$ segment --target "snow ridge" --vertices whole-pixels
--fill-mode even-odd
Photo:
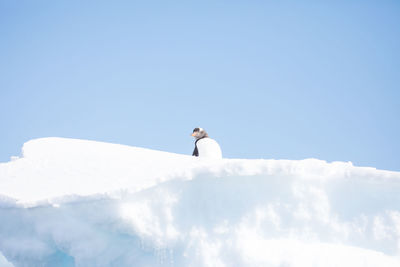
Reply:
[[[328,163],[314,158],[299,161],[281,160],[202,159],[189,156],[146,149],[91,141],[57,138],[44,138],[30,141],[24,145],[22,157],[0,165],[0,253],[0,266],[61,266],[329,266],[400,266],[400,173],[353,166],[351,163],[339,162]]]

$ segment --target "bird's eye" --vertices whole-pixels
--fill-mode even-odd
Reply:
[[[199,130],[199,128],[196,128],[192,131],[194,132],[198,132]]]

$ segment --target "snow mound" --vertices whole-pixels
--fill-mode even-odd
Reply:
[[[30,141],[24,145],[22,157],[0,165],[0,266],[99,266],[305,266],[352,266],[400,266],[400,173],[354,166],[350,163],[338,162],[328,163],[314,158],[299,161],[279,160],[202,159],[189,156],[120,145],[80,140],[56,138],[46,138]]]

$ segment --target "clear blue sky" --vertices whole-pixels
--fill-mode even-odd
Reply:
[[[313,157],[329,161],[352,161],[355,165],[400,171],[400,1],[93,1],[0,1],[0,161],[5,162],[13,155],[19,155],[23,143],[33,138],[57,136],[112,142],[173,152],[191,154],[193,147],[191,132],[194,127],[203,127],[220,143],[225,157],[234,158],[301,159]]]

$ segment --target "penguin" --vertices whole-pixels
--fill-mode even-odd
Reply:
[[[195,147],[192,156],[200,157],[205,158],[222,158],[222,154],[221,149],[219,145],[215,140],[210,138],[205,130],[201,128],[195,128],[193,131],[192,136],[196,139],[195,143]]]

